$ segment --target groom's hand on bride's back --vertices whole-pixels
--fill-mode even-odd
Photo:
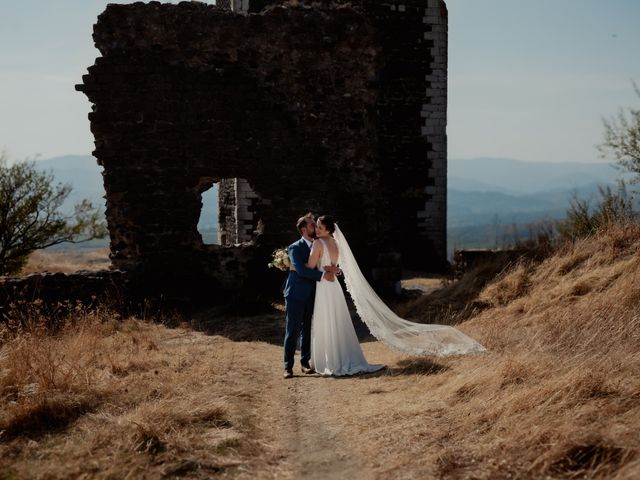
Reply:
[[[341,273],[341,272],[340,268],[336,265],[328,265],[323,267],[324,271],[329,272],[335,275],[335,276],[339,276]]]
[[[325,271],[323,275],[322,280],[330,281],[331,282],[335,281],[335,274],[329,271]]]

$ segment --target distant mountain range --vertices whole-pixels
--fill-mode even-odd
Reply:
[[[598,200],[600,186],[615,187],[619,179],[624,178],[624,174],[609,163],[559,163],[527,162],[511,159],[475,158],[449,160],[448,177],[448,243],[449,253],[458,248],[488,248],[506,245],[517,239],[526,239],[532,232],[532,224],[542,221],[552,221],[564,218],[572,196],[577,196],[582,199]]]
[[[36,161],[36,165],[42,170],[53,173],[55,182],[72,184],[72,191],[63,208],[70,213],[73,211],[73,205],[86,198],[90,200],[95,206],[99,206],[104,211],[105,206],[104,191],[101,172],[101,168],[94,157],[85,155],[69,155],[43,160]]]
[[[513,159],[475,158],[449,160],[448,179],[448,232],[450,248],[487,247],[495,246],[514,226],[524,235],[527,224],[542,219],[558,219],[564,216],[572,195],[576,194],[583,198],[597,198],[598,185],[614,185],[622,174],[609,164],[525,162]],[[102,182],[101,170],[94,157],[87,155],[68,155],[39,161],[37,165],[44,170],[52,171],[57,181],[72,184],[73,190],[64,208],[71,212],[74,204],[85,198],[104,209],[104,190]],[[217,197],[215,187],[203,195],[203,208],[199,228],[210,242],[217,226]]]
[[[498,192],[516,195],[524,195],[550,191],[569,190],[583,187],[587,185],[599,183],[612,184],[620,177],[621,172],[609,163],[587,163],[565,162],[554,163],[546,162],[526,162],[514,159],[481,157],[470,159],[450,159],[448,166],[448,188],[463,191]]]
[[[55,182],[69,184],[73,187],[71,193],[62,207],[66,214],[72,214],[74,205],[85,199],[89,200],[103,212],[105,211],[105,193],[102,176],[102,168],[97,164],[97,160],[91,155],[67,155],[38,161],[36,164],[41,170],[53,173]],[[198,228],[203,235],[204,243],[214,243],[217,238],[217,191],[213,188],[203,195],[203,208]],[[107,245],[109,240],[97,240],[77,245],[70,245],[64,244],[50,248],[55,249],[74,248],[93,248]]]
[[[73,188],[71,193],[63,207],[68,213],[73,212],[73,206],[83,199],[89,199],[94,205],[100,207],[104,212],[105,206],[105,193],[102,176],[102,168],[97,164],[97,160],[91,155],[67,155],[38,161],[37,165],[41,170],[53,172],[56,182],[67,183],[71,184]],[[203,229],[214,229],[217,225],[217,195],[214,188],[203,195],[204,204],[199,227]]]

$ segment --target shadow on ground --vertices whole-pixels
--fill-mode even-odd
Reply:
[[[410,359],[405,359],[398,361],[397,366],[393,367],[387,369],[387,374],[392,375],[434,375],[449,370],[450,367],[445,365],[440,364],[426,358],[414,358]]]
[[[261,341],[276,345],[281,345],[284,337],[285,325],[284,313],[274,307],[263,313],[255,315],[234,315],[214,309],[208,309],[191,315],[190,323],[192,327],[209,335],[219,335],[234,341]]]
[[[448,366],[436,363],[430,360],[423,358],[411,359],[400,360],[395,366],[386,366],[384,369],[377,372],[347,376],[333,377],[329,377],[336,380],[351,379],[365,380],[380,377],[391,376],[414,375],[433,375],[441,373],[450,369]]]
[[[219,335],[234,341],[260,341],[282,346],[285,332],[285,319],[284,304],[273,304],[272,306],[263,308],[263,312],[248,314],[235,314],[226,309],[213,307],[193,313],[189,316],[191,326],[195,329],[209,335]],[[368,327],[359,318],[355,312],[351,312],[355,330],[360,342],[364,343],[377,340],[370,333]]]

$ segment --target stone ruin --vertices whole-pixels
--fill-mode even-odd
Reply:
[[[235,0],[216,6],[197,2],[109,4],[94,26],[93,40],[101,55],[76,87],[94,104],[89,115],[98,163],[102,165],[113,268],[126,271],[137,289],[150,294],[167,291],[186,298],[225,296],[230,292],[275,293],[283,282],[283,274],[266,268],[272,251],[298,238],[294,221],[306,212],[334,214],[345,233],[365,273],[382,294],[397,291],[401,268],[435,271],[446,265],[446,115],[447,93],[447,10],[443,0],[372,0],[299,3],[293,4],[262,0]],[[219,189],[219,245],[206,245],[197,229],[204,192],[216,182]]]

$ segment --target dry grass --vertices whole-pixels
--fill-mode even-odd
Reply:
[[[93,249],[66,251],[37,250],[30,255],[27,263],[20,273],[22,275],[44,272],[55,272],[70,273],[82,270],[88,270],[92,271],[97,270],[106,269],[110,267],[109,248],[100,248],[98,249]]]
[[[447,278],[442,275],[433,275],[425,277],[423,273],[419,272],[404,271],[401,283],[401,288],[411,291],[418,291],[423,293],[431,293],[442,288],[444,286],[446,286]]]
[[[119,321],[105,312],[83,313],[52,332],[29,322],[21,331],[3,329],[0,360],[0,478],[156,478],[188,474],[192,478],[204,478],[241,469],[270,453],[254,441],[254,422],[250,408],[244,408],[258,388],[249,386],[245,375],[239,374],[236,380],[228,373],[235,357],[233,346],[221,354],[218,350],[227,341],[219,337],[209,337],[182,329],[170,329],[135,319]]]
[[[506,268],[504,260],[498,259],[494,262],[485,262],[475,267],[463,275],[461,279],[453,282],[445,279],[426,279],[422,282],[414,278],[402,282],[403,288],[421,288],[427,294],[395,306],[396,313],[404,318],[423,323],[426,318],[430,323],[447,324],[455,324],[465,321],[487,305],[476,301],[479,294],[485,286]],[[436,288],[436,282],[440,283],[440,288]]]
[[[442,359],[404,357],[375,342],[362,343],[368,360],[389,365],[384,373],[341,379],[300,376],[285,382],[280,377],[282,350],[275,340],[281,335],[282,319],[274,315],[221,321],[212,312],[195,319],[200,326],[233,339],[153,325],[134,319],[114,323],[107,318],[79,318],[54,335],[28,329],[20,334],[5,333],[0,353],[0,430],[0,470],[9,478],[168,478],[237,478],[524,479],[555,478],[636,479],[640,474],[640,227],[613,227],[597,236],[565,247],[540,264],[517,265],[480,289],[471,278],[448,288],[456,302],[462,302],[464,289],[475,291],[483,307],[469,310],[460,328],[490,349],[483,355]],[[416,299],[403,307],[423,322],[431,321]]]
[[[393,455],[383,455],[379,465],[387,465],[391,478],[421,478],[415,472],[438,478],[639,478],[640,472],[640,355],[640,227],[613,227],[599,236],[568,245],[538,266],[519,265],[483,290],[479,298],[490,306],[462,325],[462,329],[483,343],[489,350],[489,354],[443,361],[443,369],[434,375],[432,365],[427,365],[422,379],[384,390],[402,392],[404,415],[399,415],[392,401],[375,409],[380,415],[372,419],[373,431],[366,436],[375,452],[386,444],[394,444]],[[384,420],[393,411],[397,421]],[[375,441],[376,435],[385,436],[383,441]]]

